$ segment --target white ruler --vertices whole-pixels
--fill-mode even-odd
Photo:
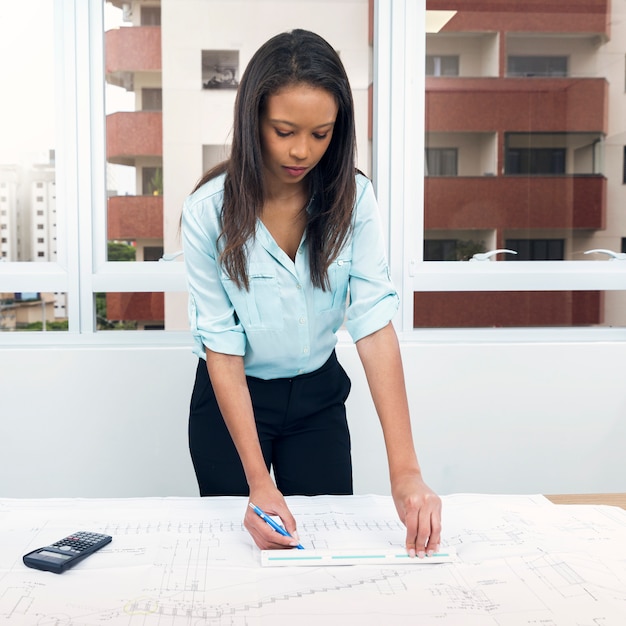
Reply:
[[[373,564],[380,565],[419,565],[454,562],[458,559],[453,549],[446,549],[423,558],[412,558],[402,549],[364,549],[342,550],[294,550],[261,550],[261,563],[263,567],[298,566],[328,566]]]

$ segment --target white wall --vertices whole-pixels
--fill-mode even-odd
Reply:
[[[466,492],[553,493],[626,491],[626,393],[621,366],[626,356],[626,343],[544,344],[410,344],[402,345],[419,456],[428,482],[440,493]],[[197,495],[196,484],[187,449],[187,411],[196,363],[188,347],[148,348],[143,347],[41,348],[0,348],[0,497],[101,497]],[[340,344],[338,354],[354,383],[348,407],[353,439],[356,492],[388,493],[388,479],[382,439],[354,345]]]

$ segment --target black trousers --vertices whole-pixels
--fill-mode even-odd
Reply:
[[[268,469],[272,468],[278,489],[285,495],[352,495],[352,471],[349,433],[346,418],[345,402],[351,389],[351,381],[333,353],[327,362],[317,371],[291,378],[269,380],[247,377],[261,448]],[[201,496],[232,495],[248,495],[249,491],[242,465],[218,406],[204,359],[199,359],[190,407],[189,428],[189,446]]]

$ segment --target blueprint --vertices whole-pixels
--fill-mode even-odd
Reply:
[[[261,553],[241,525],[247,502],[244,498],[32,499],[0,499],[0,622],[15,626],[271,626],[357,624],[361,626],[417,625],[458,626],[621,626],[626,625],[626,510],[608,506],[554,505],[541,496],[460,494],[443,496],[444,546],[457,554],[455,562],[426,564],[354,565],[335,567],[261,567]],[[403,549],[404,531],[390,498],[385,496],[288,497],[303,547],[308,550],[369,549]],[[29,569],[22,564],[22,555],[78,530],[103,532],[114,536],[109,545],[61,575]]]

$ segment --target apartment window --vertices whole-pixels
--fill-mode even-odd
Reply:
[[[424,261],[468,261],[474,254],[486,252],[484,242],[471,239],[426,239],[424,242]]]
[[[507,261],[560,261],[564,260],[564,255],[565,243],[563,239],[506,239],[505,248],[518,252],[514,255],[510,254],[505,257]]]
[[[142,191],[143,195],[149,195],[158,196],[163,195],[163,173],[161,167],[147,166],[149,167],[143,167],[141,172],[142,176]]]
[[[441,77],[446,76],[459,76],[459,57],[455,55],[447,55],[445,56],[431,55],[426,54],[426,75],[429,76]]]
[[[458,150],[455,148],[426,148],[426,176],[456,176],[458,172]]]
[[[142,110],[147,111],[162,111],[162,88],[142,88],[141,92],[142,96]]]
[[[449,239],[447,240],[425,240],[424,245],[424,261],[448,261],[457,260],[457,241],[453,239]]]
[[[162,246],[146,246],[143,251],[144,257],[144,261],[159,261],[162,257],[164,253],[164,250]]]
[[[558,175],[565,174],[566,168],[566,151],[562,148],[508,148],[506,158],[506,174],[529,175]]]
[[[140,21],[142,26],[161,26],[161,6],[142,6],[140,12]]]
[[[568,75],[568,58],[565,56],[509,56],[507,59],[507,76],[528,77],[564,77]]]
[[[626,147],[625,145],[623,150],[622,169],[622,173],[623,171],[622,178],[622,183],[626,185]]]
[[[236,89],[238,85],[239,67],[239,50],[202,50],[201,55],[201,67],[202,85],[203,89]]]

